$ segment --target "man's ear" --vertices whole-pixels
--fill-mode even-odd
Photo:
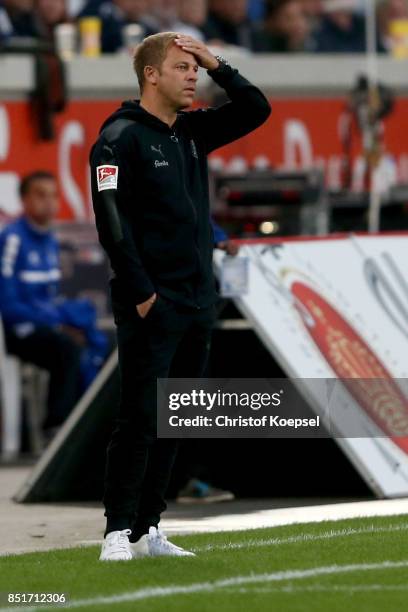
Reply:
[[[148,65],[144,67],[144,73],[145,81],[150,83],[150,84],[154,86],[157,85],[158,77],[159,73],[156,67]]]

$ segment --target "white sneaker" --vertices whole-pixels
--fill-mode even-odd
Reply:
[[[132,552],[133,558],[139,558],[145,556],[196,556],[195,553],[186,550],[168,541],[166,537],[161,530],[152,526],[149,529],[149,533],[143,535],[136,543],[130,543],[130,548]]]
[[[103,542],[99,560],[104,561],[114,561],[131,560],[133,557],[128,537],[131,533],[131,529],[127,529],[119,531],[114,531],[107,534]]]

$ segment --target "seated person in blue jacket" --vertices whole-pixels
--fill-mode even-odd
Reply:
[[[24,211],[21,217],[6,226],[0,235],[0,311],[5,333],[7,350],[25,362],[32,363],[49,372],[50,378],[47,412],[43,425],[44,433],[51,436],[67,417],[77,400],[96,375],[104,360],[107,350],[106,336],[96,329],[96,310],[88,300],[61,299],[58,294],[61,274],[59,264],[59,247],[51,227],[58,209],[58,198],[57,181],[50,172],[38,171],[23,178],[20,185],[20,194]]]

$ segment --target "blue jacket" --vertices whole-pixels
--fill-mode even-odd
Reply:
[[[57,241],[51,231],[41,231],[33,227],[25,218],[21,216],[18,220],[8,224],[0,235],[0,310],[5,326],[14,326],[30,323],[34,326],[44,325],[49,326],[63,323],[63,319],[60,313],[56,301],[61,273],[59,266],[59,249]]]
[[[91,382],[102,364],[107,352],[107,341],[105,335],[96,328],[96,312],[92,303],[83,299],[70,300],[58,298],[59,282],[61,275],[59,264],[59,246],[52,231],[43,231],[34,227],[25,217],[22,217],[6,226],[0,236],[0,312],[6,329],[10,329],[19,336],[26,336],[40,326],[52,327],[62,324],[73,326],[83,331],[87,339],[87,345],[82,352],[81,369],[84,389]]]
[[[228,236],[224,230],[211,218],[210,219],[214,236],[214,246],[217,246],[218,243],[227,241],[228,240]]]

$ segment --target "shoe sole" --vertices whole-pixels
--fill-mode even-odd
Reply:
[[[113,562],[126,561],[130,561],[134,558],[132,557],[123,559],[117,558],[105,558],[99,557],[99,561],[106,562]]]
[[[152,554],[148,556],[153,557],[194,557],[192,556],[196,557],[196,555],[195,553],[189,554],[169,554],[163,553],[161,554]]]

